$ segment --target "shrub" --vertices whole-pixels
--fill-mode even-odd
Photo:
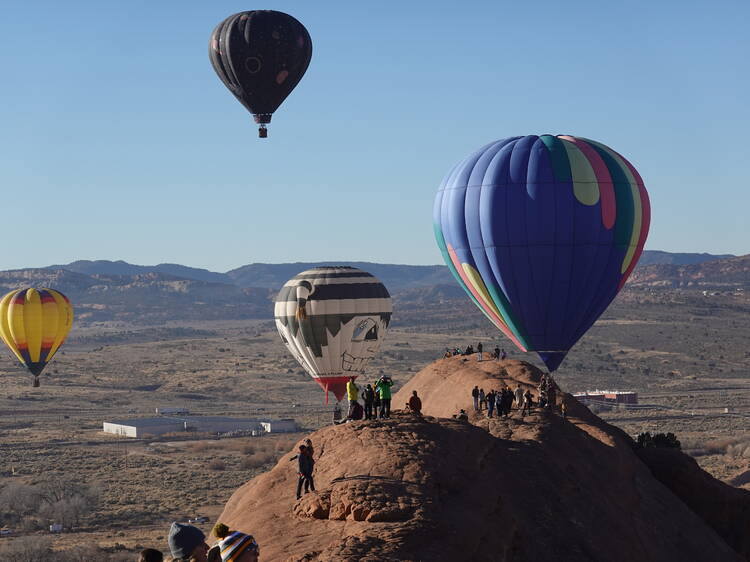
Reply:
[[[636,441],[636,448],[673,448],[680,449],[681,445],[680,442],[673,433],[658,433],[653,435],[649,432],[638,434]]]
[[[225,463],[220,459],[213,459],[213,460],[209,462],[207,466],[211,470],[219,471],[223,471],[227,468],[226,467]]]

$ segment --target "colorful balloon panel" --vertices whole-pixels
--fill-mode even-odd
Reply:
[[[355,267],[318,267],[303,272],[290,279],[281,289],[276,299],[274,312],[277,329],[283,342],[300,364],[326,392],[332,391],[338,400],[342,399],[348,379],[361,373],[378,351],[390,322],[392,307],[390,295],[384,285],[372,275]]]
[[[50,289],[41,289],[27,288],[12,291],[5,295],[0,302],[0,336],[15,355],[29,370],[33,375],[38,376],[53,357],[65,339],[72,326],[73,318],[73,308],[69,300],[60,292]]]
[[[569,350],[600,316],[624,284],[642,253],[650,222],[650,204],[641,176],[623,156],[599,142],[567,135],[530,136],[506,138],[484,146],[453,167],[442,182],[434,204],[434,231],[446,264],[471,299],[494,324],[523,351],[536,351],[551,371],[557,368]]]

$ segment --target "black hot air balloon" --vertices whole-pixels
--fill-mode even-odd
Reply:
[[[235,14],[225,19],[214,29],[209,44],[209,56],[214,69],[222,81],[235,96],[253,115],[259,126],[259,136],[264,139],[267,135],[266,125],[271,121],[272,114],[297,85],[308,67],[312,53],[311,36],[300,22],[288,14],[271,10],[254,10]]]

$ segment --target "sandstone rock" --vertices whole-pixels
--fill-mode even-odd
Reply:
[[[540,374],[533,366],[516,361],[481,363],[452,358],[435,362],[416,375],[393,399],[394,408],[401,406],[415,388],[423,399],[425,418],[418,418],[406,412],[395,412],[392,420],[355,422],[323,428],[310,436],[316,448],[316,492],[295,501],[296,475],[286,456],[270,471],[245,484],[232,496],[219,520],[233,528],[253,534],[260,543],[263,560],[357,560],[578,561],[734,561],[743,559],[703,520],[655,477],[633,451],[631,438],[607,424],[569,397],[568,420],[546,410],[521,419],[516,412],[507,421],[474,415],[471,423],[456,421],[449,416],[471,404],[470,389],[476,384],[486,389],[508,382],[534,386]]]

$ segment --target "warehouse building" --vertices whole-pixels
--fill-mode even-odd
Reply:
[[[619,404],[634,405],[638,405],[638,396],[637,392],[631,391],[605,390],[584,391],[572,395],[584,404],[592,403],[599,404],[615,405]]]
[[[103,432],[134,438],[153,437],[166,434],[187,431],[215,433],[246,432],[270,433],[293,432],[297,430],[296,422],[291,419],[276,420],[239,418],[235,418],[219,416],[197,416],[169,417],[164,416],[160,417],[105,421],[103,425]]]

